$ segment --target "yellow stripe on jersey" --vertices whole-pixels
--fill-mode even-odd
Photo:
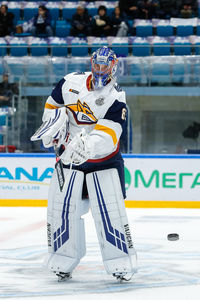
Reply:
[[[45,106],[46,109],[55,109],[59,108],[59,106],[51,105],[53,104],[46,103]]]
[[[115,131],[112,129],[108,127],[102,125],[96,124],[94,128],[95,130],[99,130],[104,132],[108,134],[112,137],[114,145],[116,145],[117,141],[117,137]]]

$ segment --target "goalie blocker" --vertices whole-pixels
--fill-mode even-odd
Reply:
[[[48,268],[57,274],[62,273],[70,274],[85,254],[85,243],[84,220],[80,217],[87,212],[90,204],[92,213],[95,223],[97,234],[106,271],[111,274],[122,279],[131,278],[132,274],[136,271],[136,253],[134,249],[129,228],[119,176],[116,169],[111,169],[93,172],[86,175],[86,180],[89,196],[89,200],[82,200],[82,191],[84,176],[83,171],[64,169],[65,180],[66,182],[63,192],[60,192],[59,186],[55,174],[52,178],[49,192],[48,215],[48,243],[49,249]]]

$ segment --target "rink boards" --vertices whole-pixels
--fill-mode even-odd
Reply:
[[[125,201],[126,207],[159,208],[200,208],[200,170],[199,165],[200,155],[123,155],[125,163],[125,177],[127,197]],[[0,155],[0,206],[47,206],[47,199],[49,183],[54,169],[55,159],[54,154],[1,154]]]

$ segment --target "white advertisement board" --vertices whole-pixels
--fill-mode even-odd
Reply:
[[[128,156],[125,159],[125,174],[126,180],[127,200],[153,201],[157,200],[162,201],[200,201],[200,157],[198,156],[150,156]]]
[[[200,202],[200,163],[199,165],[200,156],[196,155],[176,155],[167,156],[143,155],[124,155],[125,167],[125,176],[127,197],[127,201],[132,203],[139,201],[191,201]],[[54,154],[0,154],[0,205],[4,205],[8,204],[13,205],[22,203],[22,205],[33,205],[34,200],[36,205],[46,205],[47,201],[48,190],[50,179],[54,170],[55,158]]]
[[[16,199],[29,201],[32,200],[47,200],[48,190],[50,179],[52,175],[54,169],[55,159],[54,155],[38,154],[28,155],[4,155],[0,154],[0,198],[1,202],[7,199],[12,200],[14,204]]]

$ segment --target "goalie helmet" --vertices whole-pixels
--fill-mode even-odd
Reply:
[[[92,73],[93,79],[94,89],[98,89],[101,88],[107,84],[109,80],[113,79],[117,69],[117,60],[118,62],[116,55],[112,50],[105,46],[100,48],[95,52],[93,53],[91,59]]]

